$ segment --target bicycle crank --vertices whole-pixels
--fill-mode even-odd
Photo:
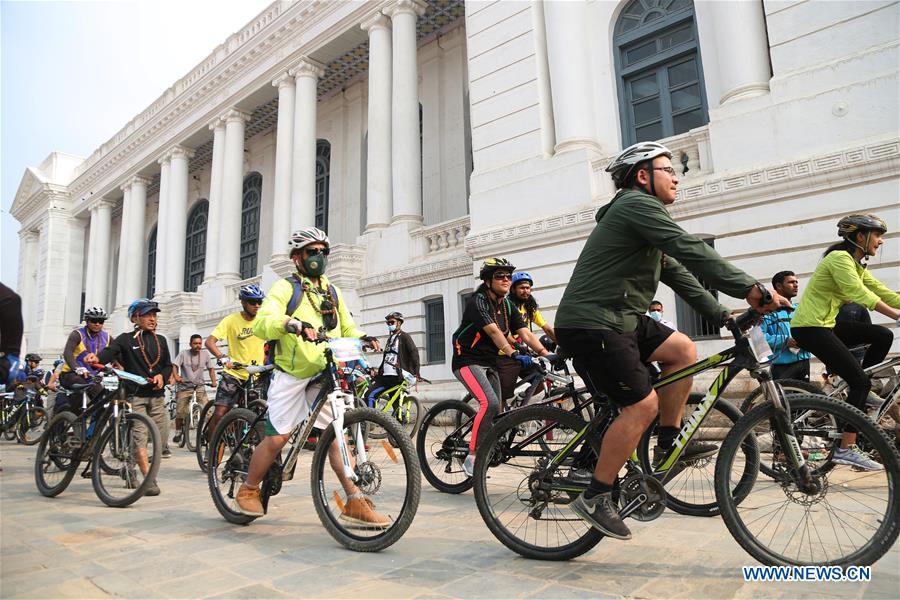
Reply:
[[[630,517],[643,522],[655,520],[665,511],[665,491],[663,486],[656,478],[641,474],[636,474],[626,477],[621,484],[619,498],[620,509],[619,514],[622,518]]]

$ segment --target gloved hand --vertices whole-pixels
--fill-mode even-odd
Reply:
[[[295,319],[291,319],[286,322],[284,327],[286,332],[300,335],[305,341],[312,341],[315,339],[314,328],[311,324]]]
[[[512,353],[511,358],[518,361],[523,369],[531,367],[533,363],[531,356],[517,352]]]

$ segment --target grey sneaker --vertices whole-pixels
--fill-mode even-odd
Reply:
[[[878,471],[883,470],[884,466],[875,461],[855,444],[845,448],[836,448],[833,453],[832,461],[837,464],[848,465],[860,470],[869,471]]]
[[[581,485],[586,486],[590,484],[593,476],[593,471],[587,468],[572,467],[567,475],[561,478],[561,482],[577,485]]]
[[[144,494],[146,496],[158,496],[161,492],[159,487],[156,481],[154,479],[147,488]]]
[[[613,538],[623,540],[630,540],[632,536],[630,531],[618,514],[616,503],[612,500],[612,491],[607,493],[599,494],[589,499],[585,498],[585,492],[578,496],[570,505],[573,511],[580,517],[602,533]]]
[[[870,408],[880,408],[885,400],[870,391],[866,399],[866,406]]]
[[[162,458],[169,458],[173,455],[172,454],[171,450],[168,447],[164,448],[161,454]]]
[[[467,477],[472,477],[474,469],[475,456],[470,454],[466,456],[466,457],[462,465],[463,470]]]

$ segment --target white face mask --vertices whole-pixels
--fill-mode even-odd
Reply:
[[[658,311],[651,311],[650,313],[649,311],[649,315],[653,320],[657,321],[660,321],[662,317],[662,312]]]

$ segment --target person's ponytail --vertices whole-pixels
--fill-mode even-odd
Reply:
[[[823,254],[823,257],[835,251],[843,250],[849,252],[852,256],[853,250],[853,246],[848,240],[844,239],[842,241],[829,246]]]

